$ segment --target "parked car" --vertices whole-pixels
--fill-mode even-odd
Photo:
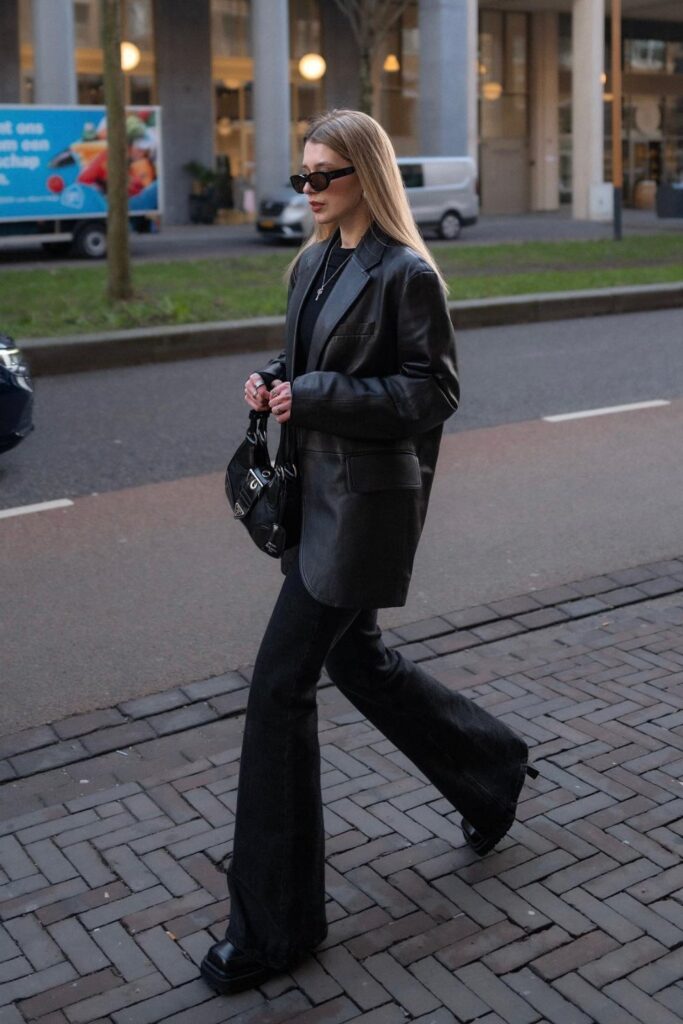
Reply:
[[[288,239],[301,242],[313,232],[314,220],[306,195],[295,193],[288,182],[284,187],[260,201],[256,225],[257,231],[266,237],[273,238]]]
[[[15,446],[34,429],[32,418],[33,406],[33,388],[28,368],[20,351],[9,336],[0,334],[0,453],[7,451]]]
[[[421,231],[436,231],[441,238],[455,240],[463,227],[476,223],[479,212],[479,202],[476,165],[471,157],[399,157],[397,161],[415,220]],[[312,233],[314,222],[307,195],[296,194],[288,183],[282,189],[263,199],[260,204],[256,225],[258,231],[264,236],[302,241]]]

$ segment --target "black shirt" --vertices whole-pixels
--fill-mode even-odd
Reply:
[[[339,268],[345,266],[355,250],[351,248],[346,249],[336,245],[329,254],[329,261],[324,260],[302,307],[299,319],[299,330],[296,345],[296,364],[294,370],[294,377],[304,372],[316,321],[325,302],[345,270]],[[316,297],[318,290],[323,285],[323,279],[327,282],[317,301]]]

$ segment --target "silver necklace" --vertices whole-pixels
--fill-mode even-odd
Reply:
[[[321,285],[316,292],[315,301],[318,301],[324,289],[343,268],[350,259],[353,254],[353,252],[349,254],[346,258],[327,280],[326,277],[329,261],[332,250],[331,248],[327,256],[323,273],[323,280]]]

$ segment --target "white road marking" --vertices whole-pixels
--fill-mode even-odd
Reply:
[[[0,518],[4,518],[59,508],[70,506],[75,503],[69,499],[58,499],[50,501],[0,510]]]
[[[545,422],[556,422],[622,412],[655,407],[669,405],[671,401],[665,400],[653,400],[641,402],[574,412],[541,417]]]

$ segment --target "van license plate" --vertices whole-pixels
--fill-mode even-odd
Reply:
[[[271,219],[262,219],[259,223],[262,228],[270,229],[275,227],[275,221]]]

